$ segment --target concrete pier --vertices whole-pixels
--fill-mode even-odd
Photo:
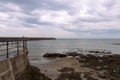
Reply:
[[[15,80],[19,79],[24,72],[27,68],[29,64],[28,56],[28,52],[26,49],[25,51],[18,55],[14,57],[1,60],[0,61],[0,80]]]

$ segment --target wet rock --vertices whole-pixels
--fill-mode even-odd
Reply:
[[[58,71],[63,72],[74,72],[75,70],[73,68],[65,67],[60,70]]]
[[[113,43],[113,45],[120,45],[120,43]]]
[[[102,54],[111,54],[112,52],[111,51],[103,50],[95,49],[97,50],[88,50],[89,53]]]
[[[107,79],[107,76],[105,75],[99,75],[101,74],[97,75],[102,79]]]
[[[80,74],[76,72],[77,73],[73,72],[71,73],[64,73],[60,74],[60,76],[56,79],[54,80],[82,80],[82,79]]]
[[[61,72],[60,76],[56,79],[54,80],[82,80],[81,75],[82,74],[78,72],[74,72],[76,71],[72,68],[66,67],[58,71],[60,71]]]
[[[85,73],[84,76],[85,79],[90,80],[99,80],[94,78],[89,74],[91,73]]]
[[[73,52],[68,52],[64,54],[67,54],[69,56],[75,57],[80,55],[75,51]]]
[[[67,57],[67,55],[66,54],[56,53],[47,53],[43,55],[43,57],[50,58],[54,58],[61,57],[59,58]]]

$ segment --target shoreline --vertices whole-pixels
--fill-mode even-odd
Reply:
[[[70,78],[74,80],[87,80],[85,79],[94,80],[112,80],[110,79],[115,80],[119,80],[120,78],[119,79],[120,69],[120,55],[113,54],[111,55],[97,56],[89,54],[86,55],[80,54],[79,57],[75,57],[59,58],[55,58],[51,59],[48,63],[41,64],[37,63],[30,63],[35,66],[41,70],[40,72],[44,74],[50,78],[50,79],[55,80],[61,80],[70,79]],[[70,76],[73,75],[72,77]],[[78,76],[79,74],[79,78]]]

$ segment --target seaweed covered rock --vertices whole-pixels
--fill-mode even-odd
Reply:
[[[73,68],[65,67],[60,70],[58,71],[63,72],[75,72],[75,70]]]
[[[82,80],[81,75],[81,73],[77,72],[75,72],[75,70],[73,68],[65,67],[60,70],[59,71],[61,72],[60,76],[56,79],[54,80]]]
[[[99,80],[94,78],[88,73],[85,73],[84,75],[84,79],[85,78],[88,80]]]
[[[67,55],[66,54],[56,53],[47,53],[43,55],[43,57],[50,58],[54,58],[61,57],[59,58],[67,57]]]

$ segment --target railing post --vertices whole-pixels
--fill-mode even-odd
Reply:
[[[25,47],[27,50],[27,39],[25,42]]]
[[[22,41],[20,41],[19,46],[22,47]]]
[[[23,37],[23,52],[25,48],[25,42]]]
[[[9,58],[9,42],[7,40],[6,44],[7,48],[7,54],[6,58]]]
[[[19,41],[17,41],[17,53],[19,56]]]
[[[13,47],[14,44],[14,41],[11,42]]]

